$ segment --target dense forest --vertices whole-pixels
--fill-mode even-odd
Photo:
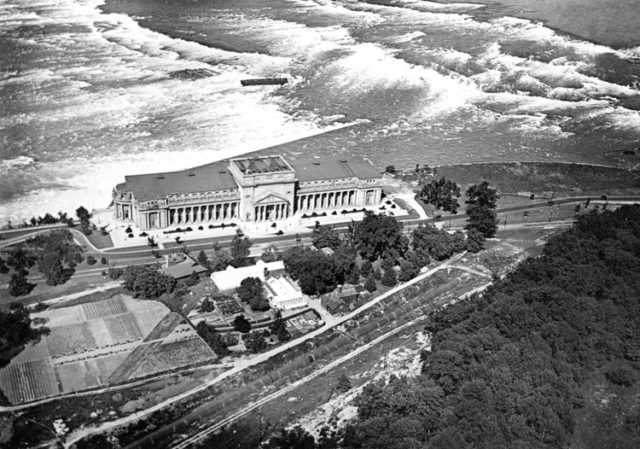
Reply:
[[[614,212],[593,213],[581,217],[571,229],[556,236],[547,243],[541,256],[527,260],[514,272],[494,285],[484,294],[435,313],[429,320],[428,329],[433,335],[431,351],[423,353],[423,374],[414,379],[392,378],[389,382],[369,385],[358,398],[358,418],[347,427],[341,446],[348,448],[408,448],[640,448],[639,364],[640,360],[640,206],[625,206]]]

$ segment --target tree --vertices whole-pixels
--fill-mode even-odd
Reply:
[[[365,289],[371,293],[375,292],[377,290],[377,286],[374,278],[372,273],[370,273],[368,277],[367,277],[364,285]]]
[[[150,248],[154,248],[158,247],[158,245],[154,238],[152,236],[148,236],[147,239],[147,244]]]
[[[194,270],[193,270],[189,277],[184,280],[185,286],[190,287],[194,286],[200,282],[200,278],[196,271]]]
[[[140,266],[130,266],[125,268],[122,274],[124,288],[133,293],[134,297],[141,297],[149,299],[154,299],[159,297],[166,293],[173,293],[177,286],[177,280],[171,276],[159,273],[154,266],[144,265]]]
[[[281,310],[276,310],[273,323],[270,326],[270,330],[272,334],[277,336],[278,340],[282,342],[289,340],[291,336],[286,327],[285,321],[282,316]]]
[[[498,229],[497,213],[492,209],[485,206],[481,206],[477,204],[472,204],[467,209],[467,214],[469,217],[467,225],[464,227],[468,230],[475,229],[481,233],[486,238],[494,237]]]
[[[273,245],[269,245],[262,254],[260,259],[266,263],[274,262],[275,261],[280,260],[281,256],[279,252],[277,250]]]
[[[226,269],[232,263],[233,259],[229,251],[224,249],[216,249],[211,256],[210,263],[210,269],[213,271],[221,271]]]
[[[360,255],[372,262],[381,257],[390,257],[396,259],[402,256],[407,249],[408,245],[408,241],[402,233],[402,226],[393,216],[379,215],[367,211],[363,220],[355,224],[353,237],[355,246]]]
[[[4,366],[27,344],[34,344],[40,341],[41,337],[49,334],[50,330],[46,327],[42,326],[36,327],[32,326],[29,309],[22,305],[17,303],[11,303],[9,307],[9,311],[0,311],[0,367]]]
[[[199,335],[212,349],[219,357],[229,356],[230,352],[224,339],[215,329],[212,325],[208,325],[204,320],[199,322],[196,326],[196,330]]]
[[[231,246],[231,252],[232,262],[231,264],[235,267],[241,267],[246,265],[252,243],[247,236],[244,235],[241,230],[238,229],[232,241]]]
[[[481,251],[484,247],[485,238],[483,234],[478,229],[474,228],[470,228],[467,233],[467,251],[474,253]]]
[[[7,265],[11,266],[17,272],[26,271],[34,265],[36,258],[26,252],[22,246],[17,246],[19,247],[10,249],[7,260]]]
[[[251,328],[251,324],[250,323],[244,316],[245,315],[239,315],[234,319],[233,324],[234,329],[242,333],[246,333],[250,332]]]
[[[372,270],[372,264],[370,260],[365,259],[362,263],[360,267],[360,275],[365,278],[368,277]]]
[[[209,260],[204,250],[201,250],[198,254],[197,258],[197,262],[202,266],[208,268],[209,268]]]
[[[252,310],[259,310],[261,311],[269,309],[269,302],[264,296],[263,284],[260,278],[254,277],[249,277],[242,280],[239,287],[235,290],[242,301],[249,304]]]
[[[271,438],[265,446],[265,449],[316,449],[315,439],[308,432],[298,425],[290,430],[282,429],[280,434]]]
[[[36,284],[30,284],[27,280],[25,271],[19,271],[19,272],[12,274],[10,279],[8,291],[11,296],[21,296],[29,294]]]
[[[455,252],[459,252],[465,249],[465,238],[463,233],[459,232],[451,234],[444,230],[439,230],[430,224],[425,226],[421,226],[415,229],[412,234],[412,246],[416,254],[417,259],[422,262],[423,255],[419,251],[426,251],[429,255],[437,260],[443,260],[448,258]],[[428,257],[426,263],[428,263]]]
[[[341,393],[345,393],[351,389],[352,387],[349,377],[344,373],[343,373],[338,377],[336,385],[336,390]]]
[[[410,260],[402,260],[400,263],[400,271],[397,279],[401,282],[405,282],[410,280],[418,275],[420,271],[418,266],[416,265],[414,261]]]
[[[88,255],[86,259],[87,264],[89,265],[93,265],[97,263],[97,262],[96,258],[92,255]]]
[[[200,311],[206,313],[211,312],[216,309],[215,308],[213,301],[212,301],[208,298],[204,298],[200,306]]]
[[[5,259],[0,258],[0,274],[5,274],[9,272],[10,270],[8,266],[6,264],[4,260]]]
[[[425,184],[421,184],[417,194],[419,198],[426,203],[434,205],[437,209],[441,209],[456,214],[459,206],[457,198],[460,197],[460,188],[456,183],[443,177],[439,180],[434,180]]]
[[[488,182],[485,181],[480,184],[470,186],[466,191],[466,195],[468,198],[466,202],[468,204],[474,204],[483,207],[487,207],[490,209],[495,209],[497,201],[500,197],[497,193],[497,190],[490,187]]]
[[[354,285],[358,284],[360,280],[360,274],[358,269],[354,266],[347,274],[345,280],[348,283]]]
[[[254,353],[258,353],[263,351],[267,346],[263,333],[260,331],[255,331],[247,334],[243,336],[243,340],[246,347],[249,352]]]
[[[327,247],[336,250],[342,243],[338,232],[329,226],[321,226],[314,228],[311,239],[313,244],[317,249],[321,249]]]
[[[81,226],[82,232],[86,235],[90,235],[92,231],[91,232],[91,228],[90,221],[91,215],[87,209],[81,206],[76,209],[76,215],[78,218]]]
[[[391,269],[385,271],[381,281],[384,286],[391,287],[395,286],[397,284],[397,280],[395,272],[395,270]]]
[[[38,262],[38,267],[40,271],[45,277],[47,285],[53,286],[64,283],[65,280],[64,269],[58,253],[53,252],[46,252],[40,255]]]
[[[108,264],[108,260],[107,258],[103,256],[100,261],[102,265],[106,265]]]
[[[297,281],[303,293],[309,295],[323,294],[333,290],[340,284],[344,284],[348,273],[355,268],[355,256],[352,251],[344,247],[339,248],[333,255],[329,256],[320,251],[315,251],[307,247],[296,247],[286,250],[283,254],[283,259],[286,271],[293,279]]]

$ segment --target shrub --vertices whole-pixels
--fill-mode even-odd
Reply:
[[[205,298],[202,302],[200,306],[200,311],[203,312],[207,313],[208,312],[212,312],[215,308],[214,303],[209,298]]]
[[[129,234],[132,233],[132,229],[130,226],[125,229],[125,233]]]
[[[199,226],[198,229],[198,230],[202,231],[204,229],[203,226]]]
[[[251,324],[250,323],[243,315],[239,315],[234,319],[233,323],[234,329],[242,333],[246,333],[250,332],[251,328]]]
[[[108,262],[107,258],[103,256],[100,261],[102,265],[104,265],[108,264]]]
[[[115,280],[119,279],[122,275],[124,271],[122,268],[118,268],[112,267],[113,268],[109,268],[107,273],[110,278],[114,280]]]
[[[91,255],[87,256],[86,261],[88,265],[93,265],[98,262],[97,261],[94,256]]]
[[[377,286],[374,279],[372,274],[370,274],[367,278],[364,287],[371,293],[375,292],[377,290]]]
[[[40,302],[33,307],[34,312],[40,312],[48,309],[49,307],[47,304]]]
[[[132,238],[135,236],[131,233],[129,233],[128,236],[128,238]]]
[[[397,280],[395,272],[395,270],[391,269],[387,270],[386,270],[383,276],[381,281],[384,286],[391,287],[395,286],[397,284]]]

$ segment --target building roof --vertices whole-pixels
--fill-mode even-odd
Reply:
[[[131,191],[137,200],[146,200],[163,198],[170,194],[191,193],[237,189],[237,185],[228,168],[229,160],[215,162],[181,171],[125,176],[125,184],[120,184],[115,188],[120,191]]]
[[[347,178],[374,179],[381,178],[380,172],[373,167],[370,163],[361,158],[352,158],[348,160],[344,159],[311,159],[295,161],[291,161],[290,165],[295,169],[297,179],[302,182],[309,181],[339,179]]]
[[[292,169],[287,163],[282,156],[276,155],[272,156],[255,157],[234,159],[231,162],[236,165],[242,174],[271,173],[285,171],[291,171]]]
[[[229,169],[229,164],[233,163],[243,174],[262,173],[272,173],[276,172],[294,170],[297,179],[302,182],[350,178],[371,179],[381,178],[381,174],[368,162],[361,158],[343,159],[307,159],[289,163],[281,156],[265,156],[219,161],[180,171],[125,176],[125,182],[117,185],[116,190],[120,192],[131,192],[135,199],[144,201],[163,198],[172,194],[194,193],[237,189],[238,185]]]
[[[287,278],[284,276],[279,277],[271,277],[265,281],[265,285],[271,294],[278,299],[283,298],[288,299],[292,297],[300,297],[302,296],[301,292],[297,286]]]
[[[260,259],[255,265],[238,268],[234,268],[230,266],[225,270],[211,273],[211,278],[220,291],[231,290],[237,288],[243,280],[249,277],[256,277],[264,281],[265,279],[265,269],[270,272],[277,272],[284,271],[284,263],[281,261],[266,263]]]
[[[187,257],[184,260],[174,265],[171,265],[158,271],[166,275],[169,275],[177,279],[180,279],[191,275],[194,271],[198,274],[202,273],[207,271],[207,269],[195,262],[191,258]]]

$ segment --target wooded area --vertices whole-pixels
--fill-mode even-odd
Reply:
[[[636,395],[640,356],[640,206],[625,206],[616,211],[582,216],[573,228],[551,239],[540,257],[527,260],[514,272],[488,290],[485,294],[447,308],[431,316],[426,330],[433,332],[432,351],[424,353],[423,375],[413,379],[392,379],[388,384],[380,383],[368,386],[358,399],[359,411],[357,420],[347,428],[342,446],[346,448],[566,448],[640,447],[640,410],[631,398]],[[609,395],[606,401],[592,397],[598,392]]]

